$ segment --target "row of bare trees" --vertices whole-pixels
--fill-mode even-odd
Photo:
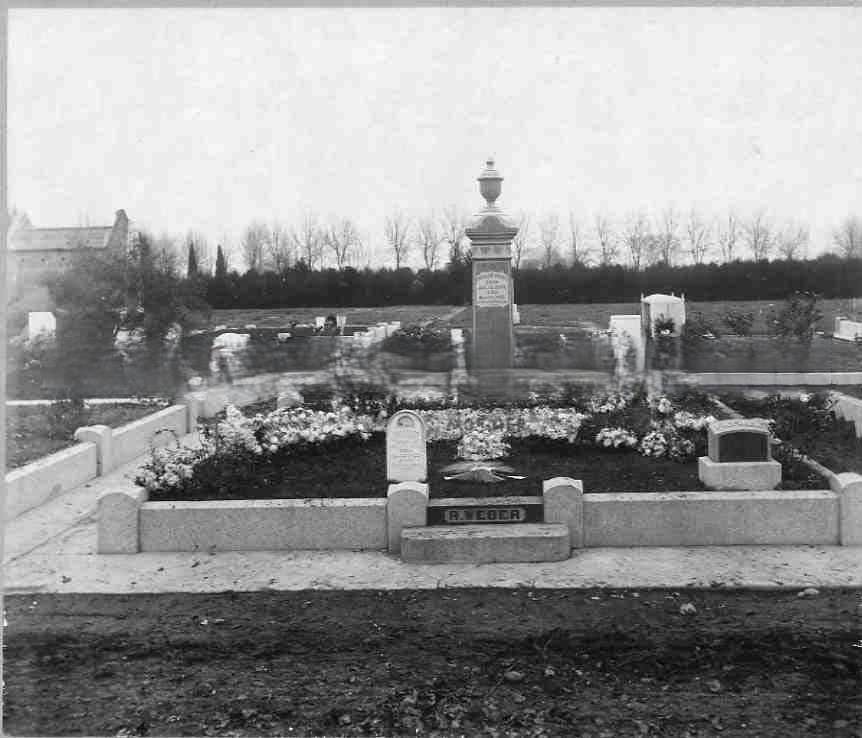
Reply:
[[[720,218],[708,218],[694,208],[684,214],[669,206],[653,219],[642,211],[635,211],[617,222],[605,214],[597,214],[591,222],[579,219],[573,212],[569,214],[567,228],[563,228],[557,214],[549,214],[540,219],[533,228],[530,219],[524,215],[521,219],[521,230],[513,247],[513,257],[516,267],[527,264],[546,268],[558,263],[607,265],[624,262],[636,270],[649,265],[661,263],[672,265],[685,262],[701,264],[709,260],[729,262],[739,258],[762,260],[778,256],[787,259],[805,258],[809,244],[808,228],[793,221],[775,224],[763,210],[743,219],[731,210]],[[836,244],[843,255],[862,254],[861,250],[844,248],[836,231]]]
[[[654,264],[680,265],[684,263],[729,262],[739,259],[804,259],[809,247],[809,228],[793,220],[775,221],[761,210],[742,218],[732,210],[717,218],[709,217],[694,208],[684,213],[668,206],[656,218],[638,210],[619,220],[601,213],[586,221],[571,211],[565,224],[552,212],[535,221],[525,213],[515,219],[520,229],[512,244],[513,266],[548,268],[557,264],[607,265],[624,264],[638,270]],[[279,221],[254,221],[245,228],[239,241],[239,255],[246,270],[281,272],[301,262],[309,269],[366,265],[382,260],[400,268],[412,263],[430,271],[463,259],[469,247],[466,235],[467,216],[453,206],[441,212],[415,218],[401,210],[394,210],[383,220],[383,248],[372,249],[351,218],[332,218],[325,222],[308,213],[291,227]],[[182,259],[195,257],[196,269],[209,273],[214,259],[204,235],[192,230],[181,240],[164,235],[155,240],[154,251],[161,259],[181,267]],[[832,235],[832,250],[844,257],[862,257],[862,217],[846,217]]]

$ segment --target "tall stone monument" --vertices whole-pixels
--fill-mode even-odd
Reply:
[[[472,364],[475,369],[510,369],[513,364],[513,310],[511,246],[518,229],[495,204],[501,192],[501,183],[503,179],[495,168],[493,159],[489,159],[485,169],[478,178],[481,194],[486,200],[486,207],[474,217],[465,231],[472,244],[473,347]]]

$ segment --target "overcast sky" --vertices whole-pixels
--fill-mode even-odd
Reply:
[[[505,177],[500,205],[510,212],[577,214],[588,224],[599,210],[621,221],[636,209],[658,215],[668,204],[721,216],[731,205],[744,214],[762,207],[777,221],[796,219],[812,227],[812,253],[821,252],[839,219],[862,209],[862,8],[578,8],[11,10],[9,26],[8,180],[10,204],[28,213],[35,226],[109,224],[117,208],[124,208],[135,223],[161,233],[200,229],[212,240],[234,240],[251,219],[297,221],[305,210],[354,217],[370,242],[379,243],[384,215],[396,206],[416,215],[455,204],[472,213],[483,205],[474,180],[491,154]]]

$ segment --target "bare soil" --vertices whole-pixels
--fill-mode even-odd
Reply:
[[[6,597],[4,728],[7,735],[242,736],[362,736],[699,737],[862,736],[862,594],[858,591],[826,591],[807,599],[794,592],[481,590],[132,595],[39,595]],[[681,614],[681,605],[694,605],[695,614]]]

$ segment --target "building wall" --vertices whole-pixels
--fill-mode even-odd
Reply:
[[[47,288],[41,283],[45,277],[60,272],[74,262],[77,254],[81,253],[82,248],[53,248],[47,249],[15,248],[15,234],[10,234],[10,247],[7,251],[7,302],[14,311],[28,312],[33,311],[52,311],[54,307]],[[124,210],[118,210],[107,242],[100,248],[124,252],[128,244],[129,228],[129,220]],[[76,231],[84,233],[92,229],[80,228],[62,229],[64,237],[73,237]]]

